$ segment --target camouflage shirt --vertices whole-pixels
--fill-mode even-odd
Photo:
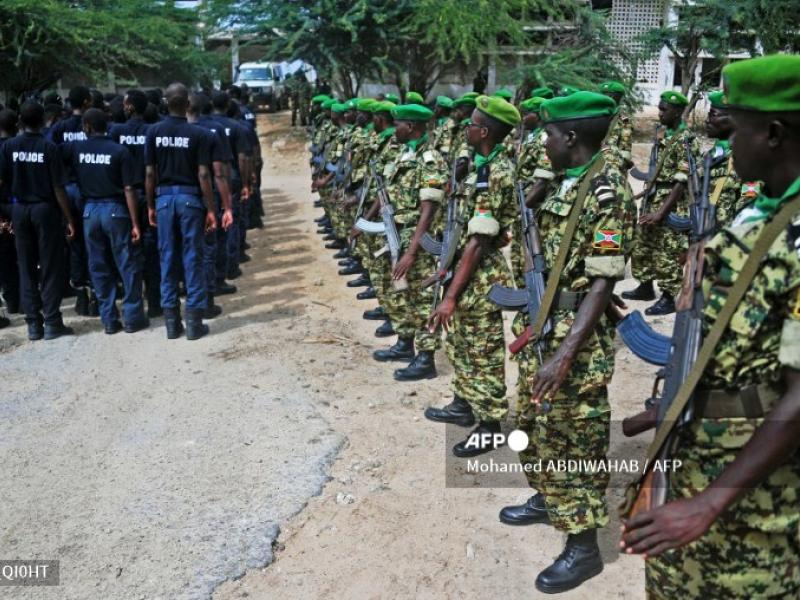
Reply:
[[[517,163],[516,175],[518,179],[528,183],[534,179],[541,178],[553,180],[555,176],[545,151],[545,143],[547,139],[547,135],[544,128],[536,128],[528,133],[523,143]]]
[[[620,108],[620,113],[614,122],[614,126],[609,133],[604,147],[606,160],[610,164],[617,166],[620,170],[625,171],[630,167],[632,156],[633,120]]]
[[[689,176],[689,166],[686,142],[689,142],[689,148],[693,156],[698,158],[701,154],[699,144],[696,139],[686,130],[685,125],[681,124],[677,130],[664,132],[658,139],[659,161],[664,161],[655,183],[655,196],[651,202],[650,211],[656,211],[667,198],[676,183],[687,183]],[[684,216],[688,215],[688,207],[689,203],[688,194],[684,194],[673,208],[673,212]]]
[[[351,147],[351,168],[352,166],[351,179],[352,182],[360,182],[365,178],[368,170],[368,162],[371,155],[374,139],[376,135],[371,124],[361,128],[356,128],[353,135],[353,141]]]

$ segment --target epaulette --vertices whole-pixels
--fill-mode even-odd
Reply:
[[[423,162],[427,163],[431,163],[435,162],[435,157],[432,151],[428,150],[427,150],[425,151],[424,151],[422,156],[423,160]]]
[[[606,176],[601,174],[594,178],[591,185],[593,193],[596,197],[600,206],[602,207],[610,203],[617,201],[617,195]]]
[[[477,169],[477,177],[475,187],[477,192],[482,192],[488,190],[489,186],[490,167],[490,163],[488,163]]]
[[[787,240],[790,250],[794,250],[800,259],[800,213],[792,219],[787,228]]]

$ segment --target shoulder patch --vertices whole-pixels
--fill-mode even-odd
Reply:
[[[616,192],[605,175],[599,175],[592,180],[592,191],[597,198],[600,206],[603,207],[613,202],[617,201],[617,197]]]
[[[435,157],[432,151],[428,150],[426,150],[425,152],[424,150],[422,157],[424,162],[429,163],[435,162]]]

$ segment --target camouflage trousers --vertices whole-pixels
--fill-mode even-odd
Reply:
[[[646,587],[649,599],[715,598],[738,599],[771,598],[800,598],[800,505],[797,491],[800,487],[800,455],[796,452],[786,462],[725,512],[700,539],[682,548],[669,551],[646,561]],[[682,461],[681,468],[670,473],[670,499],[691,497],[708,486],[735,457],[760,420],[732,419],[704,419],[696,422],[683,433],[673,457]]]
[[[454,393],[469,403],[477,419],[484,421],[502,421],[508,413],[508,402],[506,398],[505,373],[505,346],[502,315],[500,309],[478,310],[484,305],[480,305],[474,310],[456,309],[451,326],[446,338],[446,348],[448,357],[454,369],[454,375],[451,387]]]
[[[422,289],[421,283],[435,271],[434,257],[421,250],[407,275],[408,289],[404,291],[394,291],[389,251],[377,258],[384,263],[380,269],[383,279],[381,285],[383,296],[382,303],[399,338],[414,339],[416,351],[429,351],[433,352],[441,346],[440,336],[429,332],[426,325],[431,312],[433,297],[433,287]],[[380,237],[380,243],[386,240]]]
[[[579,354],[567,379],[557,394],[550,400],[553,409],[548,414],[536,414],[530,402],[532,380],[539,368],[538,357],[533,345],[528,345],[517,357],[520,375],[518,381],[517,427],[529,436],[529,447],[519,454],[521,463],[540,467],[526,472],[529,485],[544,496],[550,521],[558,529],[572,534],[607,526],[609,519],[605,491],[609,481],[609,474],[602,470],[559,468],[559,460],[587,461],[595,464],[605,460],[609,448],[610,430],[610,411],[607,388],[602,378],[592,371],[592,359]],[[511,327],[516,336],[521,334],[528,325],[528,315],[520,312]],[[549,341],[544,344],[543,353],[545,357],[555,351],[557,343]],[[601,346],[606,343],[606,335],[597,338]]]
[[[641,282],[648,281],[657,281],[662,292],[666,292],[675,297],[681,288],[683,270],[683,266],[680,261],[682,253],[688,249],[688,239],[686,235],[675,231],[663,224],[649,226],[637,226],[634,246],[632,254],[632,271],[634,278]]]

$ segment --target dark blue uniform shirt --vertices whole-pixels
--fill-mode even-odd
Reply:
[[[212,162],[230,162],[232,158],[231,148],[223,127],[209,116],[203,115],[193,124],[210,133],[211,155]]]
[[[17,137],[7,140],[0,150],[0,181],[9,186],[13,198],[22,203],[55,202],[54,186],[64,186],[67,182],[67,177],[59,148],[39,133],[31,133],[25,132]]]
[[[116,142],[126,147],[129,152],[135,168],[136,172],[141,174],[141,181],[144,182],[145,168],[145,145],[147,132],[150,126],[141,117],[133,117],[125,123],[113,125],[109,130],[109,137]]]
[[[127,148],[104,136],[92,136],[88,140],[65,144],[62,148],[65,161],[71,165],[77,176],[77,181],[83,197],[89,202],[101,200],[124,202],[124,188],[142,182],[142,175],[136,171],[134,162]]]
[[[189,186],[198,187],[198,168],[202,165],[211,167],[211,151],[210,136],[201,128],[188,123],[185,118],[168,116],[164,120],[154,124],[148,129],[145,150],[145,161],[147,166],[155,166],[159,186]]]
[[[87,136],[83,129],[82,115],[72,115],[57,122],[51,127],[48,133],[48,138],[57,145],[61,145],[66,143],[86,140]],[[76,182],[76,174],[68,164],[67,168],[68,182]]]

